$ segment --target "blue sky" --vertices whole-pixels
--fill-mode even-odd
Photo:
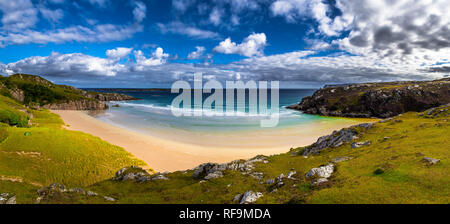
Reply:
[[[447,76],[449,71],[450,24],[449,7],[445,0],[432,1],[379,1],[372,0],[354,1],[332,0],[141,0],[16,0],[0,0],[0,74],[29,73],[43,76],[55,82],[80,87],[168,87],[176,80],[191,80],[194,73],[203,73],[206,79],[227,80],[254,80],[281,81],[283,87],[317,87],[327,83],[337,83],[441,78]]]

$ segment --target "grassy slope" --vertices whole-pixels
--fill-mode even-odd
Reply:
[[[29,117],[28,116],[24,111],[26,111],[26,108],[20,104],[13,100],[7,97],[0,95],[0,123],[5,123],[10,125],[14,125],[20,127],[25,127],[28,125],[28,121]]]
[[[394,119],[402,122],[391,121],[386,123],[378,123],[366,133],[361,133],[360,141],[371,140],[372,145],[350,150],[349,143],[338,148],[326,150],[320,155],[307,158],[300,156],[293,157],[288,153],[270,157],[268,164],[258,163],[255,171],[263,172],[265,176],[264,181],[270,178],[274,178],[282,173],[287,174],[293,167],[297,172],[296,180],[285,180],[285,186],[270,194],[271,187],[252,178],[236,172],[226,171],[225,177],[208,181],[202,183],[191,178],[192,172],[177,172],[166,175],[171,179],[166,181],[155,181],[144,183],[104,181],[91,186],[91,190],[118,198],[118,203],[231,203],[235,195],[250,190],[264,192],[264,197],[260,198],[256,203],[450,203],[450,187],[449,139],[450,127],[448,121],[449,115],[433,118],[428,118],[412,112],[400,116]],[[313,187],[310,180],[306,180],[304,176],[310,169],[327,163],[337,156],[351,156],[356,158],[337,164],[337,170],[330,179],[330,183],[320,187]],[[438,165],[428,166],[421,161],[424,156],[442,159]],[[385,173],[377,175],[373,172],[379,168],[383,168]],[[85,203],[104,203],[93,198],[94,201],[81,201]],[[383,141],[384,136],[391,138]]]
[[[126,166],[135,165],[145,166],[145,163],[132,157],[133,156],[121,148],[110,144],[96,137],[84,133],[66,130],[62,128],[63,122],[58,116],[47,111],[33,111],[33,127],[27,128],[10,127],[0,122],[0,191],[18,194],[18,203],[33,203],[37,196],[36,190],[43,186],[56,182],[64,184],[69,187],[78,186],[86,186],[107,179],[119,169]],[[31,136],[25,136],[25,133],[31,133]]]
[[[73,100],[94,100],[83,96],[82,97],[80,90],[68,86],[60,85],[56,85],[38,76],[29,75],[21,74],[18,74],[7,77],[0,77],[0,84],[2,83],[8,89],[21,89],[24,93],[24,104],[29,105],[35,105],[37,104],[41,106],[46,104],[59,103],[65,102]],[[10,94],[4,91],[0,91],[0,94],[4,95],[9,96]]]

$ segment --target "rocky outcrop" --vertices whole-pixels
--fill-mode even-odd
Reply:
[[[100,93],[92,94],[94,93],[90,93],[85,96],[88,96],[90,98],[92,98],[101,101],[124,101],[133,100],[137,100],[137,98],[128,95],[116,93]]]
[[[70,202],[73,198],[77,198],[102,197],[97,193],[87,190],[80,188],[68,188],[61,184],[55,183],[48,186],[40,188],[37,192],[38,196],[35,203],[47,203],[53,201],[58,201],[62,203]],[[109,201],[107,196],[103,196],[105,201]]]
[[[258,162],[262,162],[267,163],[267,156],[258,156],[246,161],[238,160],[225,164],[208,163],[202,164],[195,168],[192,177],[195,179],[202,179],[207,180],[212,179],[219,178],[223,177],[223,171],[228,170],[239,171],[243,174],[249,175],[256,179],[262,179],[263,175],[262,173],[252,172],[254,168],[254,163]]]
[[[317,154],[321,151],[327,148],[336,148],[344,144],[352,141],[358,138],[359,131],[357,130],[360,129],[367,130],[373,127],[373,124],[369,123],[365,123],[363,124],[357,125],[347,128],[342,129],[339,131],[335,131],[330,135],[325,136],[321,137],[313,144],[302,149],[298,151],[293,152],[292,155],[297,155],[301,154],[305,156],[311,154]]]
[[[305,113],[322,115],[327,116],[352,117],[360,117],[364,118],[373,117],[386,118],[410,111],[420,112],[430,108],[445,104],[450,103],[450,78],[435,81],[417,82],[401,82],[379,83],[354,84],[338,86],[328,86],[315,92],[312,96],[303,98],[299,104],[288,106],[289,109],[301,110]]]
[[[311,178],[315,177],[322,178],[329,178],[334,171],[335,165],[330,163],[330,164],[316,168],[312,168],[306,175],[306,178]]]
[[[250,204],[256,202],[259,198],[263,196],[264,195],[260,192],[259,192],[248,191],[243,194],[239,194],[234,197],[233,202],[238,202],[241,204]]]
[[[127,167],[120,169],[122,170],[117,171],[113,180],[118,181],[128,181],[128,180],[140,183],[156,180],[166,180],[170,179],[166,177],[165,174],[157,173],[153,175],[150,174],[143,169],[139,167],[135,166],[130,166],[132,167]]]
[[[436,159],[427,157],[424,157],[423,160],[424,162],[430,165],[434,165],[440,162],[440,159]]]
[[[50,104],[42,106],[43,108],[53,110],[101,110],[108,109],[108,107],[104,102],[95,100],[73,100],[75,101],[71,101],[63,103],[58,103]]]
[[[12,194],[8,193],[0,193],[0,204],[16,204],[16,196]]]

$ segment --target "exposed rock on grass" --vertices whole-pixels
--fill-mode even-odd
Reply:
[[[338,157],[333,159],[332,162],[334,163],[338,163],[346,161],[353,159],[353,157],[341,156],[343,157]]]
[[[206,163],[199,166],[195,168],[192,177],[195,179],[206,179],[206,180],[223,177],[223,171],[228,170],[238,171],[244,174],[248,174],[256,179],[261,179],[264,174],[255,172],[251,173],[254,168],[254,163],[258,162],[262,162],[267,163],[267,157],[263,156],[258,156],[247,161],[237,160],[226,164]]]
[[[127,167],[120,169],[122,170],[117,171],[113,180],[119,181],[123,181],[132,180],[136,182],[144,182],[148,181],[152,179],[149,173],[148,173],[143,169],[139,167],[135,166],[130,166],[132,167]]]
[[[264,195],[260,192],[247,191],[242,196],[240,200],[240,204],[248,204],[256,202],[259,198],[263,196]],[[238,197],[238,195],[234,198]]]
[[[357,138],[358,134],[358,129],[362,129],[367,130],[373,127],[373,124],[369,123],[365,123],[359,125],[353,126],[349,128],[344,128],[339,131],[335,131],[330,135],[325,136],[321,137],[313,144],[304,148],[301,150],[293,153],[293,155],[304,154],[302,155],[317,154],[322,150],[328,148],[336,148]]]
[[[16,196],[12,194],[8,193],[1,193],[0,196],[0,204],[16,204]]]
[[[363,146],[367,146],[371,144],[371,142],[369,141],[366,141],[362,142],[354,142],[351,144],[351,148],[353,149],[355,148],[359,148]]]
[[[327,164],[329,165],[319,167],[317,168],[313,168],[306,174],[306,178],[311,178],[315,177],[324,178],[329,178],[332,174],[334,172],[334,168],[335,168],[334,164]]]
[[[440,162],[440,159],[435,159],[427,157],[425,157],[424,156],[423,161],[430,165],[434,165]]]

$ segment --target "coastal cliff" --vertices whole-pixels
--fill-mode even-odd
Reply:
[[[392,82],[382,83],[369,83],[327,86],[317,91],[311,96],[303,98],[299,104],[289,106],[286,108],[300,110],[308,114],[316,114],[326,116],[353,117],[367,118],[371,117],[386,118],[410,111],[420,112],[433,107],[450,103],[450,78],[439,80],[429,81]]]
[[[86,91],[69,86],[63,85],[57,85],[41,77],[32,75],[20,74],[16,74],[8,77],[0,77],[0,94],[14,99],[32,108],[43,108],[55,110],[103,110],[108,108],[105,102],[108,101],[113,101],[136,100],[136,98],[124,94],[112,93],[102,93]]]

